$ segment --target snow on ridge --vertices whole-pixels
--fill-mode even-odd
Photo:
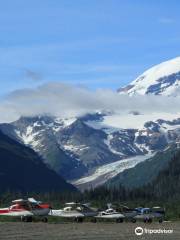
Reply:
[[[36,147],[40,144],[39,141],[35,140],[36,136],[40,135],[39,134],[39,132],[37,132],[33,133],[33,128],[32,126],[28,126],[26,130],[26,133],[20,133],[20,131],[19,130],[15,130],[15,131],[17,135],[22,141],[25,145],[30,145],[34,147]]]
[[[91,121],[85,122],[90,126],[93,128],[98,129],[100,129],[104,131],[108,134],[124,129],[143,129],[145,123],[151,121],[156,122],[158,118],[159,119],[167,120],[171,121],[180,117],[180,113],[175,113],[177,114],[172,113],[168,113],[158,112],[156,113],[145,113],[140,115],[124,114],[119,114],[109,115],[105,116],[103,120],[101,122],[99,121]]]
[[[168,123],[163,123],[161,126],[161,130],[166,131],[170,131],[175,130],[179,128],[180,128],[180,124],[172,125],[166,124]]]
[[[166,61],[152,67],[139,76],[126,87],[123,89],[127,89],[124,91],[120,91],[120,93],[127,93],[131,95],[137,94],[144,95],[146,94],[149,87],[158,83],[157,80],[161,79],[161,78],[169,76],[176,73],[180,72],[180,57],[176,57],[176,58]],[[162,84],[161,87],[162,92],[159,94],[168,96],[173,95],[180,86],[180,79],[177,79],[177,81],[171,85],[169,86],[165,83]]]
[[[75,145],[69,144],[64,144],[63,146],[64,150],[70,151],[77,154],[78,152],[89,149],[89,147],[85,145],[77,145],[79,146]]]
[[[124,154],[122,152],[118,151],[117,151],[114,149],[112,147],[110,143],[110,142],[113,137],[112,135],[108,135],[107,137],[108,138],[104,140],[104,142],[107,146],[110,151],[115,154],[120,156],[124,156]]]
[[[179,57],[166,61],[154,66],[147,70],[141,75],[135,79],[132,83],[132,85],[135,84],[140,81],[142,77],[146,77],[142,80],[143,82],[145,87],[146,86],[150,83],[155,83],[155,79],[158,79],[162,77],[170,75],[174,73],[176,73],[180,71],[180,57]]]
[[[70,118],[63,118],[57,117],[55,120],[55,122],[62,125],[63,123],[64,126],[68,126],[75,122],[75,121],[78,119],[74,117]]]

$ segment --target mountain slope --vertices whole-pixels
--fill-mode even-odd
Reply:
[[[178,57],[171,60],[164,62],[153,67],[149,69],[142,74],[138,77],[131,83],[125,87],[118,89],[119,94],[120,93],[125,93],[130,95],[141,94],[139,95],[152,94],[156,95],[175,96],[179,96],[180,94],[180,57]]]
[[[44,191],[42,192],[51,191],[75,191],[76,189],[71,185],[65,182],[65,180],[58,175],[53,171],[48,168],[41,160],[37,154],[32,150],[25,146],[17,142],[5,135],[0,131],[0,167],[1,165],[0,172],[0,191],[12,190],[15,191]]]
[[[122,201],[131,203],[135,203],[139,202],[143,205],[149,204],[150,206],[156,204],[166,207],[167,205],[167,209],[170,214],[172,214],[172,209],[178,219],[178,206],[180,198],[180,152],[178,148],[172,155],[168,157],[168,163],[164,169],[160,171],[156,177],[149,183],[137,188],[131,189],[126,188],[120,184],[116,188],[106,185],[93,189],[91,189],[85,193],[88,197],[88,199],[93,200],[100,200],[104,199],[109,202],[122,202]]]
[[[69,180],[72,179],[76,179],[82,176],[92,169],[103,164],[119,160],[119,155],[114,153],[110,150],[105,142],[107,135],[104,131],[95,129],[89,126],[80,119],[75,119],[72,121],[60,119],[53,117],[41,116],[43,117],[23,117],[16,121],[10,124],[1,124],[0,129],[10,137],[30,147],[39,154],[44,162],[59,174]]]
[[[115,161],[119,159],[119,157],[108,149],[106,143],[105,145],[105,141],[107,138],[107,134],[101,130],[93,129],[95,128],[90,127],[80,119],[78,119],[67,128],[62,129],[62,131],[58,133],[57,138],[61,146],[63,146],[64,150],[70,150],[71,153],[74,153],[74,155],[82,164],[88,168],[91,168],[99,166],[103,164],[108,163]]]
[[[152,196],[154,196],[159,199],[171,199],[169,200],[178,199],[179,201],[180,193],[180,151],[177,152],[172,158],[167,167],[159,173],[156,179],[150,184],[145,187],[145,188],[150,190],[151,193],[152,191]]]
[[[158,152],[156,155],[149,159],[136,165],[134,168],[128,169],[120,173],[113,178],[108,181],[107,184],[110,187],[118,187],[120,184],[125,187],[130,188],[135,188],[140,187],[149,183],[155,179],[158,176],[159,172],[166,168],[167,168],[169,162],[174,155],[177,150],[175,145],[174,145],[167,149],[168,150]]]
[[[117,162],[127,159],[132,159],[137,156],[146,155],[164,150],[171,144],[180,140],[180,120],[178,112],[147,112],[133,110],[128,113],[124,113],[107,111],[98,112],[94,114],[89,113],[84,116],[71,118],[61,118],[50,116],[22,117],[18,120],[9,124],[0,124],[0,129],[10,137],[30,147],[41,156],[43,162],[61,176],[73,182],[78,182],[78,180],[96,178],[95,183],[97,185],[106,181],[117,173],[114,168]],[[144,95],[150,94],[155,95],[176,96],[180,96],[180,57],[168,61],[157,65],[146,71],[130,84],[124,88],[119,89],[119,93],[131,95],[137,94]],[[99,174],[103,173],[107,166],[113,166],[114,172],[109,171],[108,173],[101,176]],[[127,163],[127,168],[135,165]],[[96,177],[98,171],[98,180]]]
[[[114,166],[119,165],[121,170],[122,165],[120,161],[128,159],[130,160],[137,156],[147,159],[148,154],[163,150],[171,144],[180,140],[180,118],[172,121],[167,121],[160,119],[156,121],[152,121],[146,122],[142,128],[136,129],[127,129],[115,128],[109,125],[105,127],[104,120],[107,116],[87,115],[79,119],[69,120],[58,119],[54,117],[30,117],[22,118],[10,124],[1,124],[0,128],[4,133],[18,141],[30,147],[42,157],[43,162],[54,170],[59,174],[74,183],[81,179],[86,178],[86,185],[95,184],[96,186],[105,182],[119,173]],[[132,159],[132,163],[128,162],[125,169],[129,168],[136,165],[138,161]],[[108,171],[108,173],[104,175],[104,168],[107,173],[107,166],[112,167],[113,171]],[[95,182],[90,180],[95,177]]]
[[[62,127],[65,127],[63,121],[51,117],[45,116],[40,117],[22,117],[18,120],[10,124],[1,124],[0,127],[1,130],[10,137],[30,147],[40,155],[45,164],[49,166],[59,174],[65,178],[69,178],[73,176],[78,176],[79,172],[85,171],[84,167],[73,157],[67,154],[59,145],[57,141],[56,134]],[[77,169],[76,173],[74,173],[74,169]]]

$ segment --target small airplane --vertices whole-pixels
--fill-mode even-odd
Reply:
[[[135,218],[134,218],[138,213],[138,211],[136,209],[127,207],[128,206],[123,205],[122,204],[120,208],[121,210],[120,211],[124,216],[127,220],[129,220],[134,223],[135,222],[136,222]]]
[[[137,215],[133,218],[136,220],[142,220],[146,223],[150,223],[154,220],[156,219],[160,222],[158,223],[162,223],[164,219],[165,215],[165,210],[160,207],[146,208],[138,207],[140,208],[136,208],[137,212]]]
[[[41,217],[43,222],[47,222],[48,220],[46,216],[48,215],[51,209],[50,205],[49,204],[45,204],[39,201],[37,201],[33,198],[28,198],[27,200],[21,199],[16,200],[12,201],[12,205],[9,207],[0,209],[0,216],[7,216],[20,217],[22,222],[32,222],[33,218],[33,216],[39,216]]]
[[[97,212],[89,207],[88,204],[84,204],[72,202],[70,203],[66,203],[64,208],[62,209],[56,210],[52,209],[49,214],[51,216],[56,216],[66,218],[72,218],[74,221],[79,222],[83,222],[83,219],[86,217],[93,217],[97,215]]]
[[[113,209],[111,204],[107,204],[108,208],[106,210],[99,212],[97,216],[94,217],[97,219],[113,219],[117,221],[115,222],[122,223],[124,221],[125,215],[120,212],[119,212],[114,209]]]

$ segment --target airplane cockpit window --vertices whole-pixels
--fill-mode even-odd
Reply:
[[[35,204],[31,203],[31,207],[34,211],[34,209],[39,209],[40,208],[38,204]]]
[[[71,211],[72,209],[72,207],[68,207],[64,208],[64,211]]]
[[[82,208],[80,207],[75,208],[79,211],[82,211]]]
[[[22,207],[26,210],[30,211],[31,209],[31,207],[27,204],[21,204]]]
[[[149,214],[150,212],[150,210],[149,209],[145,209],[143,212],[145,213],[143,214]]]
[[[10,206],[10,210],[15,210],[20,208],[20,206],[21,205],[18,204]]]
[[[105,212],[109,213],[113,213],[115,211],[113,209],[109,209]]]

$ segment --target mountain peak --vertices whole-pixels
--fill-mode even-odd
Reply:
[[[23,116],[19,118],[16,122],[26,123],[30,124],[28,123],[41,122],[42,122],[42,121],[48,124],[52,122],[53,120],[54,122],[54,117],[46,115],[41,115],[43,116],[38,115],[40,116]]]
[[[175,96],[180,95],[180,57],[179,57],[166,61],[154,66],[146,71],[138,77],[132,82],[128,85],[119,89],[118,88],[118,92],[122,94],[135,95],[140,95],[151,94],[156,95]]]

